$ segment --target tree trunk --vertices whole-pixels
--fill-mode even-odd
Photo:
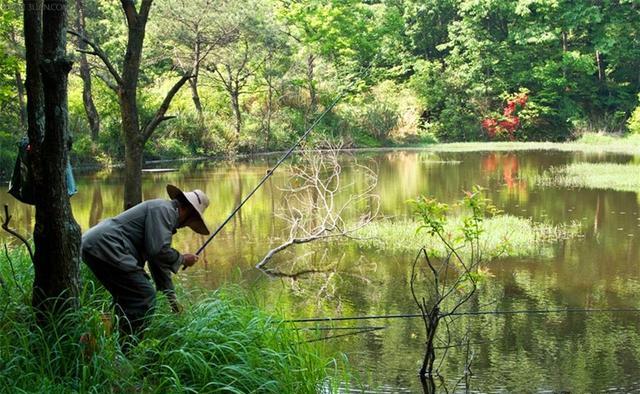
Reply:
[[[562,31],[562,35],[561,33],[562,39],[562,46],[563,54],[567,52],[568,50],[568,36],[566,31]],[[567,68],[564,64],[563,67],[563,78],[565,78],[566,80],[567,74]]]
[[[201,126],[204,124],[204,119],[202,106],[198,91],[198,81],[199,73],[200,55],[201,53],[199,37],[197,35],[194,50],[193,78],[189,81],[191,89],[192,95],[192,99],[198,115],[198,119]]]
[[[265,78],[267,85],[268,90],[267,95],[267,108],[265,129],[266,135],[266,149],[269,150],[270,149],[271,125],[273,105],[273,76],[269,68],[270,62],[274,53],[271,49],[265,61]]]
[[[238,143],[240,139],[240,135],[242,122],[239,103],[239,91],[235,90],[231,92],[232,105],[234,113],[235,119],[235,125],[236,143]]]
[[[596,49],[595,55],[597,64],[598,72],[598,79],[601,83],[602,82],[604,81],[606,76],[605,75],[604,63],[602,59],[602,55],[600,51]]]
[[[99,223],[99,222],[102,217],[104,208],[101,190],[100,186],[96,186],[94,190],[93,195],[89,216],[89,226],[92,227]]]
[[[197,82],[198,84],[198,76],[196,73],[193,78],[189,82],[191,90],[192,95],[192,99],[198,115],[198,119],[201,125],[204,123],[203,109],[202,107],[201,100],[199,96]]]
[[[137,104],[137,88],[146,24],[146,16],[138,14],[132,9],[132,14],[128,16],[128,41],[123,64],[122,83],[119,87],[119,96],[122,126],[122,135],[125,147],[125,179],[123,208],[127,209],[141,202],[142,198],[141,178],[142,162],[142,153],[145,141],[141,134]]]
[[[136,141],[131,141],[127,139],[125,143],[125,181],[124,188],[125,192],[124,199],[124,209],[128,209],[136,205],[142,201],[141,173],[142,171],[142,146]]]
[[[35,247],[34,262],[34,280],[32,303],[37,310],[40,323],[44,323],[47,317],[77,306],[79,266],[80,229],[73,217],[66,185],[65,169],[68,158],[67,142],[68,138],[67,80],[72,64],[66,53],[66,1],[51,0],[44,2],[40,1],[24,3],[24,21],[27,68],[27,101],[32,167],[36,191],[36,222],[33,235]]]
[[[273,96],[272,77],[270,74],[268,77],[268,85],[267,108],[266,131],[266,149],[269,150],[271,143],[270,144],[271,136],[271,125],[273,105]]]
[[[131,89],[120,88],[120,104],[122,124],[122,131],[124,140],[125,152],[125,172],[124,195],[124,209],[128,209],[142,201],[141,175],[142,167],[142,153],[144,144],[139,129],[138,111],[136,103],[136,93],[135,88]]]
[[[15,72],[15,77],[19,107],[20,115],[20,121],[23,128],[27,127],[27,111],[25,103],[24,94],[24,85],[22,79],[21,73],[17,70]]]
[[[310,54],[307,59],[307,80],[310,97],[310,106],[309,113],[311,114],[315,113],[316,109],[317,101],[317,95],[316,91],[314,78],[315,60],[315,56],[312,54]]]
[[[90,128],[92,141],[97,141],[100,129],[100,119],[92,97],[92,89],[91,76],[86,54],[81,51],[86,51],[87,43],[80,39],[78,41],[78,47],[80,50],[80,65],[79,69],[81,78],[83,81],[83,102]],[[86,37],[85,27],[84,6],[82,0],[76,0],[76,29],[79,34]]]

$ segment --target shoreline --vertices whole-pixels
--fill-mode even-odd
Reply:
[[[405,146],[399,145],[394,145],[378,147],[364,147],[344,148],[339,151],[350,153],[369,152],[418,151],[433,152],[477,152],[540,151],[578,152],[590,154],[617,154],[633,156],[640,156],[640,137],[607,137],[611,140],[606,141],[584,142],[579,140],[567,142],[461,142],[409,145]],[[218,155],[149,160],[143,163],[144,168],[153,168],[157,165],[168,163],[179,163],[201,161],[222,161],[236,159],[247,159],[285,154],[286,150],[274,150],[270,151],[237,154],[233,156]],[[73,166],[74,171],[81,173],[110,169],[124,168],[123,161],[109,165],[89,164],[81,164]],[[629,139],[636,138],[638,143],[629,143]],[[6,184],[10,177],[1,180]],[[318,149],[323,152],[327,149]]]

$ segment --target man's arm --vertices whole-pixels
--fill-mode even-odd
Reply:
[[[149,262],[148,266],[156,286],[157,291],[162,292],[166,295],[174,312],[179,312],[180,308],[176,296],[173,283],[171,277],[171,273],[177,273],[179,269],[184,263],[184,258],[178,251],[171,247],[173,232],[175,226],[176,214],[172,209],[162,206],[157,206],[148,210],[145,222],[145,247]]]
[[[170,269],[173,273],[177,273],[179,269],[184,263],[184,258],[178,251],[171,247],[171,243],[176,219],[176,213],[170,208],[162,206],[157,206],[148,210],[145,222],[145,247],[149,260],[164,268]]]
[[[181,308],[177,300],[174,286],[171,277],[172,271],[152,260],[150,260],[148,266],[156,287],[156,290],[165,294],[170,304],[172,311],[176,313],[180,312]]]

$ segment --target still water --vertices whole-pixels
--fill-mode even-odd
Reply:
[[[606,190],[536,186],[535,177],[549,167],[578,162],[632,162],[637,157],[542,151],[456,153],[406,150],[357,153],[358,162],[375,169],[379,175],[376,190],[381,199],[381,215],[396,218],[411,215],[406,201],[419,195],[429,195],[451,204],[476,184],[487,188],[487,195],[505,213],[554,224],[581,222],[582,236],[555,244],[551,255],[522,259],[506,258],[491,262],[488,268],[491,275],[472,310],[525,310],[582,308],[640,308],[640,193]],[[640,392],[640,313],[569,313],[490,315],[458,320],[451,329],[454,337],[469,331],[470,349],[456,347],[449,349],[440,369],[450,391],[492,392]],[[288,176],[286,167],[275,174],[208,247],[199,266],[178,276],[183,285],[216,288],[225,283],[239,283],[259,296],[265,307],[291,317],[372,315],[417,312],[408,285],[413,254],[392,254],[364,248],[355,241],[301,247],[293,251],[303,259],[322,259],[336,270],[297,279],[271,278],[252,267],[284,236],[285,225],[277,215],[283,206],[283,187]],[[334,326],[386,326],[381,330],[324,341],[325,345],[346,355],[363,384],[373,392],[421,392],[417,374],[423,354],[424,331],[418,318],[359,322]],[[165,185],[170,182],[185,189],[200,188],[208,194],[212,204],[204,216],[213,230],[265,173],[277,157],[264,157],[234,162],[189,162],[169,165],[179,171],[144,175],[143,187],[144,199],[165,198]],[[72,198],[74,213],[83,230],[120,211],[124,176],[117,170],[77,175],[79,193]],[[34,213],[3,194],[0,203],[9,203],[14,217],[13,225],[23,232],[33,225]],[[183,252],[195,251],[206,238],[181,229],[173,242]],[[343,181],[363,182],[352,170],[353,157],[344,155]],[[466,386],[462,378],[468,349],[472,374]],[[281,257],[269,264],[287,266],[287,259]]]

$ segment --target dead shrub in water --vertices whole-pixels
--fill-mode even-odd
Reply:
[[[307,266],[298,266],[297,272],[285,272],[279,269],[265,269],[266,265],[277,255],[296,245],[306,244],[311,242],[355,238],[354,233],[366,226],[379,214],[379,196],[373,192],[377,185],[377,171],[361,164],[353,157],[349,158],[350,170],[356,173],[355,177],[362,182],[344,182],[342,165],[347,158],[341,158],[341,145],[325,142],[326,149],[304,150],[298,163],[290,167],[291,175],[284,188],[283,207],[276,216],[287,223],[287,239],[269,251],[255,267],[277,276],[299,276],[301,271],[308,273],[314,273],[331,271],[335,268],[325,258],[319,259],[321,265]]]

